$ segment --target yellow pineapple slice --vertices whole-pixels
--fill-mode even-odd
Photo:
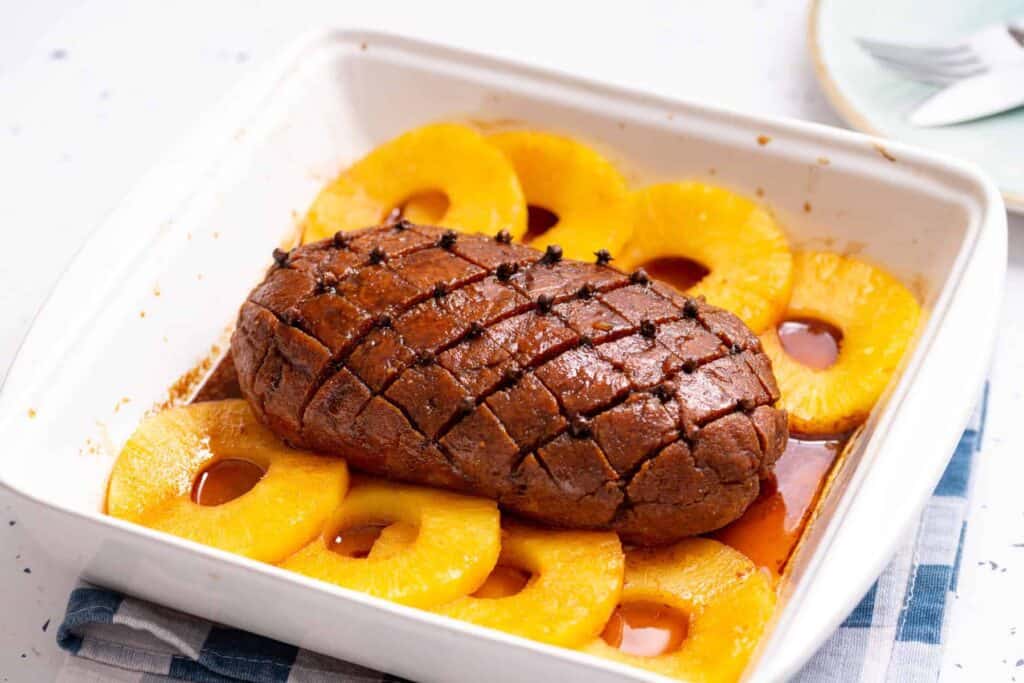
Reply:
[[[325,525],[323,534],[279,566],[321,580],[411,606],[428,607],[444,603],[469,593],[482,584],[496,563],[500,548],[500,520],[496,504],[492,501],[437,490],[379,481],[371,481],[354,487]],[[388,523],[367,557],[351,557],[332,551],[329,544],[346,530],[374,523]]]
[[[539,529],[517,524],[508,524],[502,533],[502,545],[498,566],[527,571],[532,575],[522,591],[497,598],[466,596],[435,609],[440,614],[543,642],[570,647],[584,643],[599,633],[618,601],[622,585],[623,557],[618,535],[610,532],[562,531]]]
[[[838,357],[830,367],[814,370],[785,353],[775,326],[761,335],[764,348],[771,360],[781,393],[780,405],[789,412],[791,430],[800,434],[815,435],[841,434],[853,428],[865,419],[895,371],[917,327],[921,309],[910,291],[888,273],[855,258],[824,252],[800,252],[795,256],[793,292],[784,317],[789,320],[819,320],[832,326],[841,332]]]
[[[404,522],[396,522],[384,528],[370,550],[368,557],[372,559],[385,559],[394,555],[406,548],[414,542],[419,532],[418,526]]]
[[[593,260],[595,252],[603,248],[616,255],[632,233],[629,217],[628,194],[624,180],[612,164],[591,148],[571,138],[536,131],[514,131],[490,135],[487,140],[505,154],[515,168],[528,205],[540,207],[553,213],[558,221],[549,229],[532,239],[529,232],[526,238],[532,246],[542,250],[551,244],[560,245],[566,257],[582,260]]]
[[[403,217],[414,223],[422,225],[441,225],[450,204],[446,195],[437,191],[418,194],[408,199],[400,209]]]
[[[384,221],[394,209],[402,207],[412,198],[425,193],[443,193],[449,205],[439,220],[429,221],[468,232],[483,232],[493,234],[505,228],[515,237],[521,237],[526,229],[526,211],[522,192],[514,171],[504,156],[485,141],[479,133],[465,126],[453,124],[432,124],[415,129],[379,146],[346,170],[319,194],[306,217],[303,241],[310,242],[328,237],[340,230],[350,230],[378,224]],[[405,208],[414,215],[423,208]]]
[[[705,296],[710,303],[733,312],[757,333],[777,321],[788,301],[792,283],[792,254],[785,234],[768,212],[750,200],[725,189],[696,182],[654,184],[633,195],[633,235],[616,264],[620,269],[631,270],[658,259],[680,257],[696,262],[710,272],[687,292],[693,296]]]
[[[684,636],[676,649],[649,656],[630,654],[608,644],[603,637],[597,637],[581,648],[588,653],[682,680],[700,682],[736,681],[741,674],[774,610],[775,598],[769,579],[738,551],[711,539],[691,538],[668,547],[630,550],[627,554],[621,607],[655,605],[685,617]]]
[[[289,448],[257,420],[244,400],[225,400],[166,410],[143,421],[118,455],[108,486],[107,514],[270,564],[279,561],[306,545],[319,534],[326,519],[342,500],[349,484],[345,462]],[[230,458],[252,463],[266,472],[249,491],[220,505],[200,505],[192,500],[193,483],[203,470]]]

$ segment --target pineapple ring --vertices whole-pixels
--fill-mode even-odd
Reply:
[[[798,362],[783,350],[776,327],[766,330],[761,337],[764,350],[771,360],[781,393],[780,406],[789,412],[791,430],[808,435],[841,434],[853,428],[865,419],[893,375],[915,331],[921,311],[913,295],[896,279],[884,271],[854,258],[826,252],[797,252],[794,262],[794,286],[786,317],[818,319],[834,326],[842,332],[838,356],[834,364],[822,370],[813,369]]]
[[[511,166],[502,154],[486,143],[481,135],[468,127],[454,124],[432,124],[415,129],[379,146],[346,170],[319,194],[306,217],[303,241],[310,242],[329,237],[335,233],[380,224],[392,210],[415,195],[439,190],[447,196],[449,205],[438,223],[464,231],[494,233],[506,228],[514,237],[521,237],[526,231],[526,209],[519,183]]]
[[[628,271],[660,257],[685,257],[700,263],[711,272],[687,292],[693,296],[705,296],[710,303],[735,313],[755,332],[759,332],[778,320],[788,301],[792,284],[792,255],[785,234],[767,212],[752,201],[725,189],[691,181],[654,185],[636,192],[633,199],[634,235],[616,264]]]
[[[500,518],[494,501],[425,488],[375,481],[355,486],[325,525],[321,535],[279,566],[324,581],[414,607],[429,607],[453,600],[474,590],[484,582],[496,563],[500,549]],[[382,518],[395,522],[384,530],[416,528],[417,534],[405,534],[386,552],[377,549],[380,538],[367,558],[346,557],[327,548],[337,530],[377,521]]]
[[[618,602],[622,585],[624,560],[618,536],[610,532],[544,530],[510,523],[503,531],[500,564],[530,571],[533,576],[519,593],[499,598],[481,598],[466,596],[435,609],[440,614],[550,644],[573,647],[584,643],[600,632]]]
[[[107,514],[263,562],[276,563],[301,548],[318,534],[328,516],[343,499],[349,483],[346,462],[289,448],[255,418],[246,402],[238,399],[195,404],[166,410],[143,421],[121,451],[112,471],[107,496]],[[250,460],[265,469],[265,474],[248,492],[219,506],[202,506],[190,500],[193,481],[205,466],[218,460],[235,457]]]
[[[609,645],[599,636],[582,648],[587,653],[688,681],[736,681],[741,674],[774,610],[775,596],[768,578],[747,558],[736,550],[710,539],[692,538],[667,547],[633,550],[627,553],[622,601],[662,603],[689,616],[688,634],[677,650],[650,657],[629,654]]]
[[[428,192],[415,195],[409,199],[401,209],[402,216],[413,223],[424,225],[440,225],[450,205],[448,198],[444,194],[437,192]]]
[[[611,163],[591,148],[571,138],[536,131],[516,131],[490,135],[486,140],[501,150],[513,165],[528,204],[552,211],[559,219],[552,228],[530,241],[530,245],[542,250],[551,244],[558,244],[566,257],[581,260],[592,260],[595,252],[603,248],[616,255],[631,235],[628,194],[624,179]]]
[[[393,556],[410,545],[415,541],[419,531],[417,526],[404,522],[395,522],[382,529],[377,539],[371,547],[368,557],[372,559],[385,559]]]

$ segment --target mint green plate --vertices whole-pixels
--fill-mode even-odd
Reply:
[[[817,75],[834,108],[852,127],[879,137],[888,137],[946,153],[974,162],[991,175],[999,186],[1009,210],[1024,213],[1024,108],[981,120],[940,128],[916,128],[907,122],[906,115],[937,88],[908,80],[879,66],[855,42],[855,37],[870,37],[908,42],[936,40],[964,35],[991,23],[1024,16],[1024,0],[986,0],[978,2],[959,0],[816,0],[812,9],[809,30],[809,44]]]

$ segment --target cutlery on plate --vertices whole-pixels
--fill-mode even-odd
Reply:
[[[895,42],[870,38],[857,38],[858,44],[882,65],[910,79],[936,85],[945,86],[965,78],[974,77],[1003,66],[1018,63],[1024,63],[1024,18],[1004,23],[990,25],[966,36],[938,42],[914,43]]]
[[[969,121],[1007,111],[1024,105],[1024,61],[1013,65],[1003,66],[954,83],[928,98],[909,115],[908,121],[915,126],[930,127],[947,125]]]

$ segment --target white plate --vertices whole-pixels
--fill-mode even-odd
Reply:
[[[107,477],[117,451],[147,409],[163,399],[173,381],[209,352],[270,260],[270,249],[288,236],[320,186],[341,168],[375,145],[415,125],[442,119],[512,120],[589,139],[627,167],[635,185],[659,178],[706,177],[752,195],[760,188],[796,244],[854,250],[894,272],[918,292],[927,310],[905,369],[879,405],[834,483],[782,592],[777,622],[750,673],[752,680],[776,679],[797,670],[856,603],[887,560],[938,479],[971,410],[995,334],[1005,262],[1005,211],[994,184],[969,165],[908,147],[817,125],[759,118],[617,88],[375,32],[319,32],[244,84],[130,194],[91,239],[55,289],[17,356],[0,399],[0,482],[23,498],[22,519],[58,560],[92,581],[153,601],[417,680],[660,680],[650,674],[391,604],[104,516],[101,511]]]
[[[816,0],[811,16],[809,42],[817,74],[825,93],[840,116],[851,126],[866,133],[900,140],[969,160],[979,165],[995,179],[1010,210],[1024,213],[1024,108],[979,120],[941,128],[918,128],[907,122],[907,115],[938,89],[934,86],[913,82],[881,67],[854,42],[858,36],[902,42],[933,41],[965,35],[989,24],[1024,17],[1024,4],[1019,0],[991,0],[968,3],[961,0]]]

